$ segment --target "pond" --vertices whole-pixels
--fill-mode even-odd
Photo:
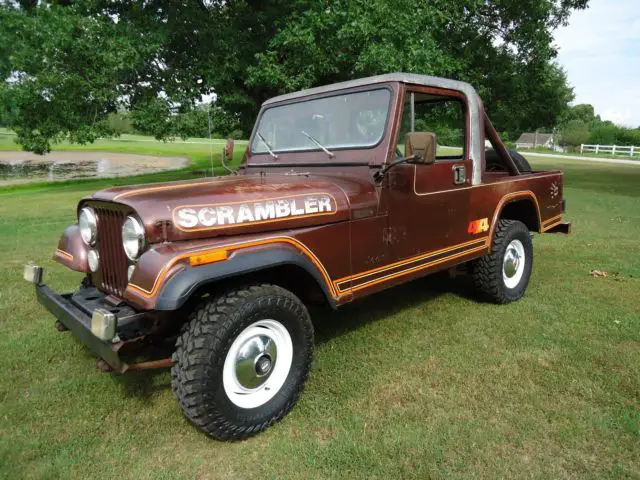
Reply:
[[[154,156],[104,152],[54,152],[41,156],[26,152],[7,151],[0,153],[0,186],[21,183],[49,181],[58,181],[82,178],[103,178],[136,175],[183,168],[189,164],[189,160],[181,157]]]

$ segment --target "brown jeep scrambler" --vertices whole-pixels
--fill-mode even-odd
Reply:
[[[282,418],[294,406],[308,377],[314,344],[313,327],[305,304],[322,301],[335,308],[367,295],[437,271],[466,264],[480,295],[500,305],[520,299],[526,290],[533,266],[532,232],[569,232],[570,225],[564,222],[563,177],[560,171],[532,172],[525,158],[504,148],[474,89],[464,82],[397,72],[279,96],[263,104],[238,173],[224,177],[106,189],[79,201],[77,223],[65,229],[53,258],[67,267],[87,275],[78,291],[59,295],[42,283],[42,268],[28,264],[24,278],[34,283],[38,299],[58,320],[57,329],[70,330],[98,357],[101,368],[118,372],[171,366],[172,388],[187,418],[199,429],[218,439],[242,439],[261,431]],[[171,352],[136,363],[127,360],[127,352],[137,345],[160,345],[171,344]]]

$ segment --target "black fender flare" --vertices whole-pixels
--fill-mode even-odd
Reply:
[[[199,287],[215,281],[233,277],[283,265],[294,265],[300,267],[310,274],[321,288],[328,302],[334,308],[338,307],[326,282],[317,267],[300,251],[291,247],[282,245],[245,252],[239,252],[224,261],[193,267],[188,267],[178,272],[169,279],[161,288],[156,301],[155,310],[171,311],[180,308]]]

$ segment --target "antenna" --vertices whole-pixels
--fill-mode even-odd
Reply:
[[[221,159],[221,163],[224,169],[230,173],[231,174],[235,175],[238,173],[237,172],[230,168],[228,166],[226,163],[226,147],[225,147],[222,152]]]
[[[212,177],[215,177],[214,165],[213,156],[213,145],[212,141],[211,124],[212,124],[211,119],[211,102],[209,102],[208,107],[208,130],[210,149],[211,172]]]

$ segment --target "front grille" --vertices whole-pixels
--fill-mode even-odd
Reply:
[[[96,276],[98,281],[93,283],[100,286],[103,291],[122,298],[128,282],[127,277],[128,261],[122,243],[122,228],[125,218],[125,214],[122,210],[101,206],[95,206],[94,209],[98,219],[98,233],[97,248],[99,255],[100,266]]]

